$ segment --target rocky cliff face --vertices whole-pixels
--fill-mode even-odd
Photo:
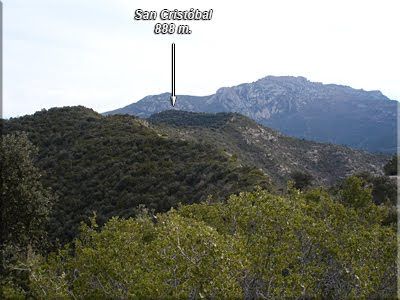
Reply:
[[[175,109],[196,112],[238,112],[253,119],[262,124],[292,136],[316,141],[347,145],[358,149],[362,149],[372,152],[381,152],[388,153],[396,151],[396,141],[397,101],[391,100],[378,91],[364,91],[345,86],[312,82],[303,77],[292,77],[288,76],[280,77],[268,76],[252,83],[247,83],[232,87],[222,87],[213,95],[201,97],[183,95],[178,97]],[[105,114],[130,114],[142,117],[147,117],[154,113],[170,109],[169,99],[170,93],[165,93],[160,95],[148,96],[138,102]]]

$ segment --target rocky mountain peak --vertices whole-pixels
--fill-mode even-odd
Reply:
[[[397,101],[391,100],[378,91],[368,91],[335,84],[323,84],[319,82],[311,82],[304,77],[282,76],[267,76],[251,83],[244,83],[236,86],[219,88],[215,94],[203,97],[179,95],[175,109],[196,112],[238,112],[262,124],[292,136],[322,142],[336,143],[374,152],[384,152],[391,153],[396,152]],[[141,117],[148,117],[155,113],[170,109],[169,92],[158,95],[148,96],[133,104],[104,114],[132,114]]]

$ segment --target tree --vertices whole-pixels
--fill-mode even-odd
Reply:
[[[27,135],[23,133],[2,136],[0,151],[1,175],[1,219],[0,248],[2,259],[1,268],[1,286],[6,281],[10,279],[23,279],[18,283],[23,285],[23,281],[27,277],[26,272],[15,266],[26,260],[30,251],[40,246],[46,238],[44,227],[48,218],[49,210],[53,199],[49,191],[42,186],[39,180],[40,176],[40,171],[34,166],[33,158],[36,153],[36,149],[28,139]]]
[[[390,176],[394,176],[398,174],[397,167],[398,169],[398,159],[397,155],[393,155],[391,159],[386,163],[384,167],[384,171],[385,175]]]
[[[313,180],[313,176],[307,172],[295,171],[291,174],[291,177],[294,181],[294,186],[297,190],[298,189],[302,190],[311,185],[311,184]]]
[[[372,195],[373,201],[376,205],[386,204],[396,206],[397,202],[397,186],[396,181],[391,178],[387,176],[374,176],[373,174],[366,172],[361,172],[354,175],[365,181],[371,188]]]
[[[372,204],[372,198],[371,189],[365,186],[365,181],[361,178],[354,176],[350,176],[343,180],[341,189],[339,192],[339,196],[342,203],[347,206],[354,208],[363,208],[367,207]]]

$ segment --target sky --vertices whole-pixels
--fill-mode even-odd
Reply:
[[[170,92],[171,80],[171,42],[176,43],[176,94],[207,95],[215,93],[218,88],[257,80],[268,75],[282,75],[303,76],[312,81],[341,84],[364,90],[380,90],[391,99],[400,100],[400,41],[399,37],[400,23],[400,0],[363,1],[349,0],[311,0],[217,1],[205,0],[199,1],[87,0],[3,0],[3,118],[15,117],[33,113],[44,108],[81,105],[103,112],[121,107],[137,101],[148,95]],[[160,11],[161,9],[182,10],[197,8],[203,10],[213,9],[213,18],[209,21],[180,21],[175,24],[188,24],[193,32],[189,35],[154,35],[153,30],[156,21],[135,21],[133,17],[136,9]]]

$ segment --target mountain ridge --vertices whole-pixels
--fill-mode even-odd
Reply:
[[[325,185],[335,184],[340,180],[354,173],[365,171],[378,175],[382,175],[382,168],[389,157],[382,155],[374,155],[364,151],[352,149],[344,146],[310,141],[290,137],[275,130],[264,126],[247,117],[237,113],[199,113],[170,110],[152,115],[147,119],[157,131],[162,132],[167,136],[184,140],[195,141],[200,143],[205,141],[219,147],[229,155],[235,155],[244,163],[258,167],[272,178],[274,183],[283,186],[294,171],[309,172],[314,178],[314,183]]]
[[[397,111],[398,102],[390,99],[378,91],[366,91],[362,89],[354,89],[349,86],[312,82],[303,77],[281,76],[267,76],[250,83],[245,83],[230,87],[220,87],[214,95],[202,96],[179,95],[174,109],[179,110],[198,112],[237,112],[249,117],[263,125],[277,130],[291,136],[321,142],[327,142],[344,145],[373,152],[394,153],[397,148],[396,133]],[[130,114],[145,118],[157,112],[171,109],[169,102],[169,92],[157,95],[147,96],[141,100],[116,110],[104,113],[105,115],[114,114]]]

